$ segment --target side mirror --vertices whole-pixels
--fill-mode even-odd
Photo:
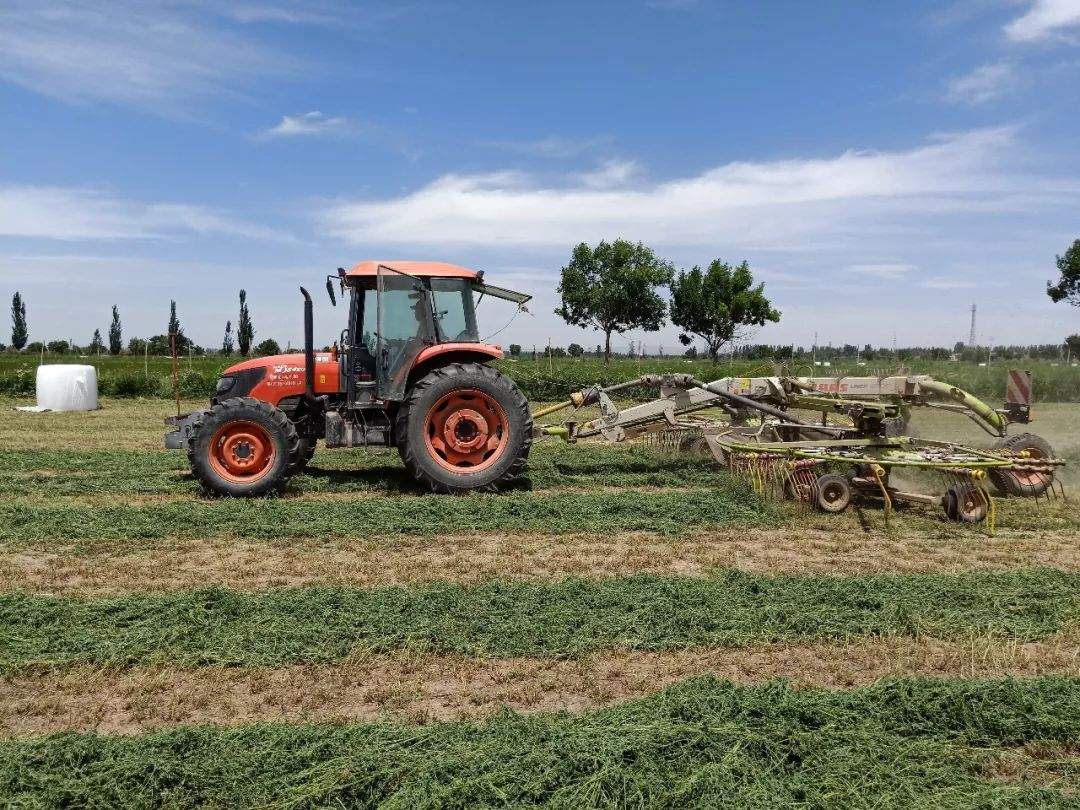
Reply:
[[[333,286],[332,280],[329,278],[327,278],[326,285],[326,289],[333,306],[337,307],[336,306],[336,298]]]

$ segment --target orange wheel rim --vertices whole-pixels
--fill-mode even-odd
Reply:
[[[1030,491],[1048,486],[1051,479],[1050,475],[1044,472],[1031,470],[1013,470],[1006,473],[1012,476],[1019,486],[1026,491]],[[1044,454],[1037,448],[1032,447],[1026,449],[1027,457],[1031,459],[1039,459],[1044,458]]]
[[[276,456],[276,449],[268,431],[258,424],[247,421],[229,422],[217,430],[211,440],[209,448],[211,467],[223,478],[234,483],[250,483],[263,477],[273,466]]]
[[[984,507],[982,500],[976,494],[972,489],[961,493],[958,504],[960,513],[967,518],[976,518],[980,517]]]
[[[424,429],[425,445],[430,456],[443,467],[457,473],[472,473],[481,471],[495,464],[506,451],[509,440],[509,422],[504,410],[494,398],[485,392],[473,389],[465,389],[447,393],[437,401],[427,413]]]
[[[1019,486],[1026,490],[1030,490],[1042,487],[1043,489],[1049,484],[1050,478],[1049,474],[1044,472],[1032,471],[1011,471],[1008,474],[1013,476]]]

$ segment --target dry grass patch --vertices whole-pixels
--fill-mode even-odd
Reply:
[[[1071,532],[989,538],[969,534],[948,539],[799,529],[741,529],[702,532],[685,539],[647,533],[623,533],[608,537],[585,535],[494,534],[323,542],[315,540],[254,542],[223,536],[194,541],[150,541],[144,546],[94,544],[87,549],[72,545],[0,553],[0,590],[21,590],[42,594],[101,596],[139,591],[168,591],[216,585],[248,591],[274,587],[334,584],[367,587],[448,581],[471,585],[493,579],[555,580],[570,575],[594,579],[645,573],[703,576],[718,568],[766,573],[833,574],[906,573],[950,573],[1045,566],[1080,572],[1080,537]]]
[[[524,712],[564,710],[580,711],[647,695],[689,677],[710,674],[742,685],[785,677],[798,687],[848,688],[868,685],[883,678],[909,676],[978,677],[1080,675],[1080,633],[1074,631],[1031,643],[979,636],[956,642],[929,638],[883,638],[807,644],[771,644],[738,649],[691,649],[672,652],[603,652],[572,660],[525,658],[481,660],[455,655],[399,653],[358,657],[337,665],[181,669],[166,667],[103,670],[85,666],[17,675],[0,680],[0,730],[9,735],[41,734],[74,729],[129,735],[164,726],[203,724],[237,725],[258,722],[364,722],[390,718],[420,722],[482,717],[505,707]]]
[[[1059,791],[1067,796],[1075,796],[1080,790],[1080,747],[1051,742],[1028,743],[1018,748],[992,754],[981,770],[985,778],[1004,783],[1018,783],[1028,786]]]
[[[164,418],[176,414],[176,404],[168,400],[149,399],[102,398],[100,410],[83,413],[30,413],[13,410],[18,405],[33,404],[27,401],[0,398],[0,448],[7,450],[54,450],[60,446],[81,450],[159,450],[163,452]],[[206,400],[186,400],[181,402],[182,411],[187,412],[207,407]]]

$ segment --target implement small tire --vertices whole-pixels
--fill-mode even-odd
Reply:
[[[247,397],[227,399],[200,414],[192,422],[187,449],[192,472],[207,493],[235,497],[258,497],[280,489],[287,479],[289,467],[299,448],[299,440],[295,427],[283,411],[262,401]]]
[[[834,474],[825,474],[818,477],[814,482],[811,494],[815,508],[825,513],[836,514],[842,512],[850,505],[852,497],[852,489],[850,481],[845,476]]]
[[[1026,472],[990,469],[987,476],[997,492],[1004,496],[1023,497],[1035,497],[1044,493],[1050,486],[1053,480],[1053,472]],[[1005,450],[1015,454],[1026,451],[1031,458],[1055,458],[1054,450],[1046,440],[1036,434],[1022,433],[1002,440],[995,445],[994,450]]]
[[[955,522],[973,524],[978,524],[985,520],[988,512],[988,504],[984,496],[975,486],[967,482],[958,482],[949,486],[942,500],[942,505],[948,519]]]

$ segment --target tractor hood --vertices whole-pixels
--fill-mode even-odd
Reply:
[[[222,372],[214,399],[242,396],[248,396],[276,405],[286,397],[303,396],[305,389],[305,358],[302,352],[252,358],[228,367]],[[328,394],[340,392],[340,380],[339,363],[329,352],[315,352],[315,393]]]
[[[225,369],[221,374],[226,375],[253,369],[275,369],[274,373],[280,374],[287,373],[293,366],[302,374],[304,370],[304,352],[295,352],[293,353],[255,357],[235,364]],[[316,364],[333,362],[329,353],[323,352],[316,352]]]

